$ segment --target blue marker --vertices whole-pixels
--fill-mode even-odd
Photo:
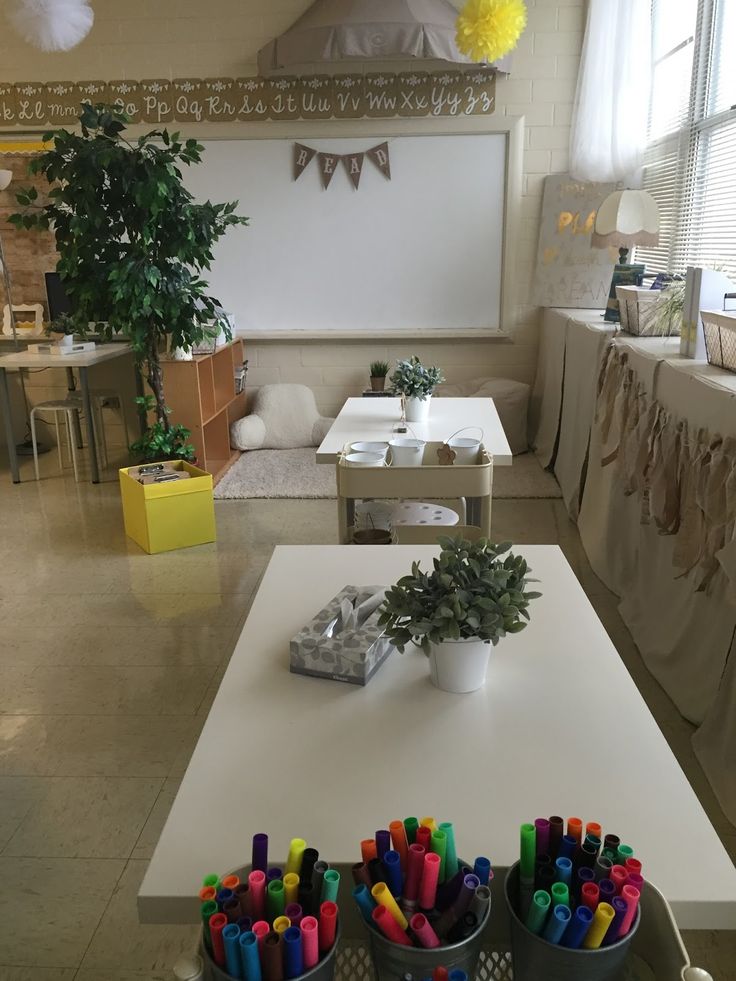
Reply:
[[[262,981],[258,943],[257,935],[251,931],[241,934],[239,940],[243,972],[243,977],[248,981]]]
[[[468,981],[468,976],[466,972],[460,969],[454,969],[448,974],[449,981]]]
[[[283,932],[285,974],[287,979],[297,978],[304,973],[301,930],[297,927],[289,927]]]
[[[572,915],[570,908],[563,903],[554,907],[542,934],[543,939],[553,944],[558,944],[571,921]]]
[[[577,848],[577,841],[574,836],[568,835],[564,835],[561,840],[558,852],[558,857],[565,857],[572,860]]]
[[[587,907],[583,906],[579,906],[575,911],[561,939],[561,945],[571,949],[579,949],[588,930],[593,919],[593,912]]]
[[[384,854],[382,861],[388,887],[394,898],[397,899],[402,895],[403,885],[401,867],[400,862],[401,858],[399,852],[392,850],[387,850]]]
[[[240,935],[240,929],[237,924],[229,924],[223,929],[222,934],[225,951],[227,971],[233,978],[239,979],[243,979],[242,964],[239,941]]]
[[[366,922],[373,928],[376,928],[372,917],[372,912],[376,904],[368,888],[363,882],[353,887],[352,894],[357,903]]]
[[[571,886],[572,878],[572,860],[566,857],[558,857],[555,862],[557,877],[557,881],[565,883],[569,887]]]
[[[232,890],[225,888],[223,888],[218,891],[216,896],[216,900],[221,911],[224,904],[230,900],[234,898],[234,894]]]
[[[473,872],[479,879],[481,885],[488,885],[490,880],[491,870],[491,863],[489,859],[483,856],[476,858],[474,865]]]

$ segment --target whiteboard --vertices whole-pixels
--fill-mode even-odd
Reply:
[[[459,328],[498,329],[500,322],[506,168],[506,138],[504,133],[399,136],[389,139],[392,177],[390,182],[366,156],[359,190],[355,190],[341,164],[328,189],[323,190],[316,156],[298,180],[293,179],[293,140],[269,139],[207,141],[201,166],[185,170],[184,180],[197,200],[239,200],[238,212],[251,218],[249,227],[231,229],[215,248],[215,260],[209,278],[212,293],[235,318],[239,333],[286,330],[322,331],[423,330]],[[383,140],[368,138],[302,140],[318,150],[339,153],[365,151]]]

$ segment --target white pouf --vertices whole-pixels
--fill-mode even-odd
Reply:
[[[252,413],[232,423],[230,429],[231,446],[244,451],[258,449],[289,449],[316,446],[320,444],[334,421],[319,415],[313,391],[304,385],[283,383],[262,386],[255,395]]]
[[[440,397],[489,397],[493,400],[513,455],[521,454],[528,450],[527,431],[527,414],[530,391],[530,385],[510,379],[494,378],[480,378],[454,385],[441,385],[434,393]]]

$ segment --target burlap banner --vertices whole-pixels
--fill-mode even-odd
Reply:
[[[298,180],[316,156],[323,188],[327,189],[339,167],[341,160],[355,189],[359,189],[365,157],[370,159],[387,179],[391,180],[389,145],[386,141],[365,151],[346,154],[337,154],[320,151],[300,143],[294,143],[294,181]]]
[[[74,126],[81,102],[106,102],[115,104],[136,123],[161,124],[172,122],[242,122],[247,121],[411,116],[460,116],[493,114],[495,106],[495,72],[477,66],[464,71],[414,72],[300,76],[228,78],[194,78],[127,80],[0,83],[0,127],[28,126]]]

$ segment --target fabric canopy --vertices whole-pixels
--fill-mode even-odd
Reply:
[[[260,50],[258,58],[259,69],[262,74],[325,62],[409,59],[441,60],[454,63],[469,64],[471,60],[459,52],[455,40],[458,11],[448,0],[317,0],[291,28]],[[501,71],[509,72],[510,58],[505,58],[492,66]]]

